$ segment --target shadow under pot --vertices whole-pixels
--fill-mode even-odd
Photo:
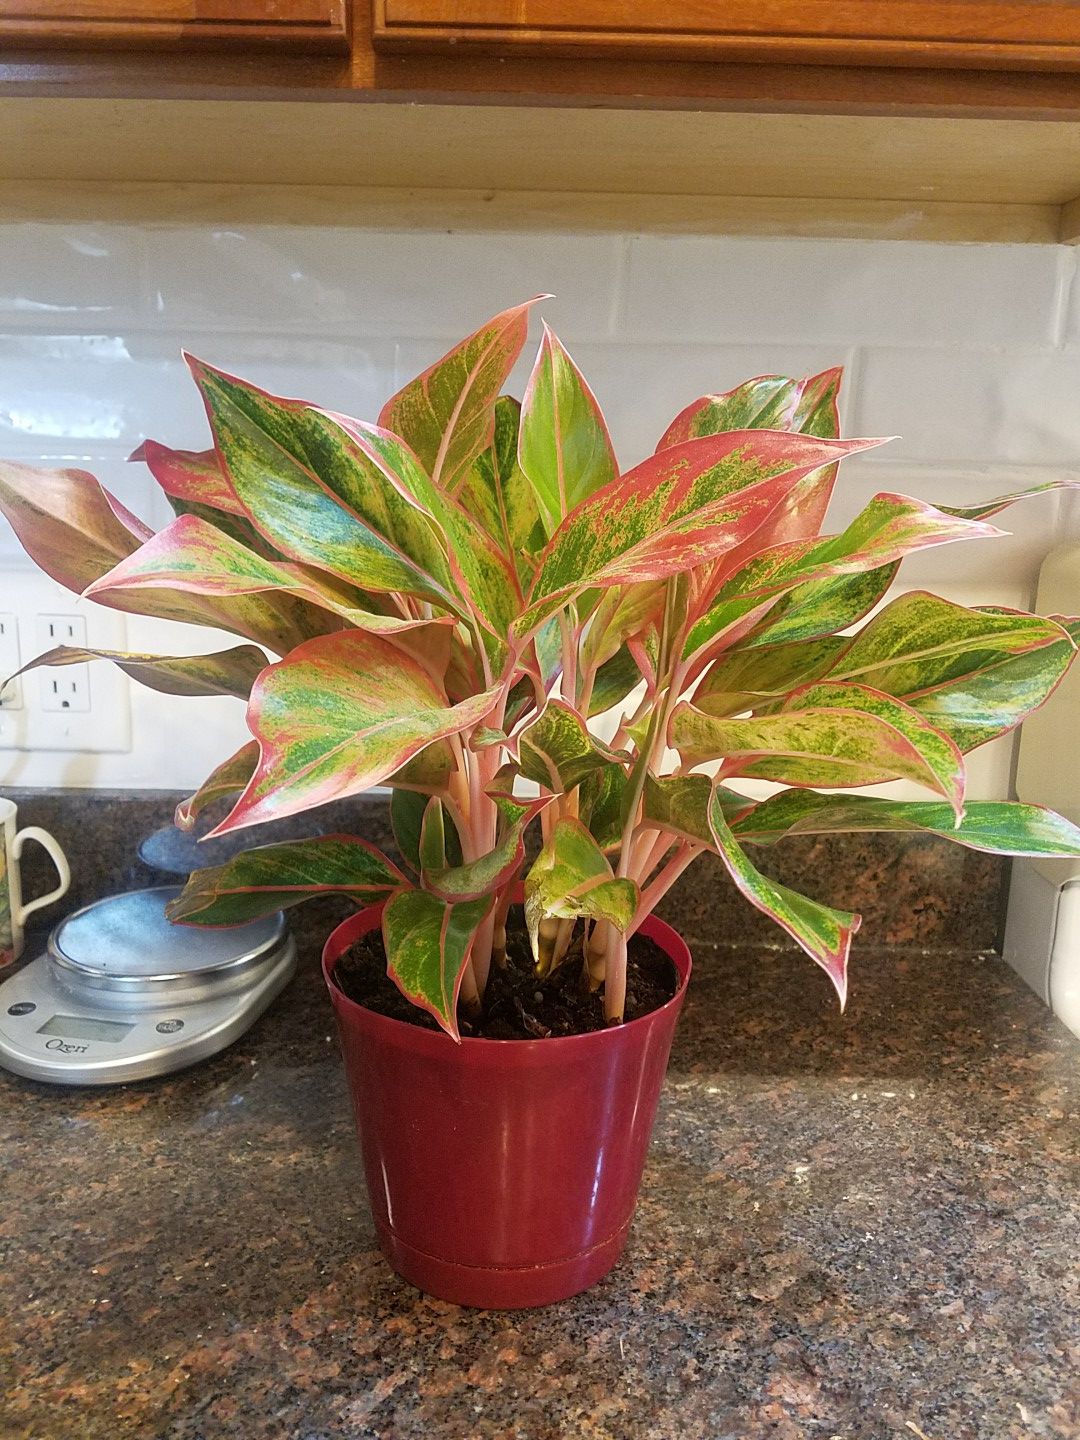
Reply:
[[[639,932],[664,949],[678,973],[676,993],[666,1004],[630,1022],[592,1033],[534,1040],[451,1039],[447,1034],[379,1015],[348,998],[333,979],[336,962],[359,938],[380,926],[382,906],[353,915],[333,931],[323,950],[323,970],[335,1010],[381,1251],[400,1276],[436,1298],[481,1309],[523,1308],[550,1304],[585,1290],[609,1273],[624,1248],[634,1211],[672,1040],[691,969],[690,951],[675,930],[652,916]]]

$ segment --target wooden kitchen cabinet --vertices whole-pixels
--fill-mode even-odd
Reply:
[[[374,37],[377,48],[393,51],[423,50],[647,60],[651,58],[912,67],[960,67],[1044,71],[1080,69],[1080,4],[1072,0],[850,0],[639,0],[374,0]]]
[[[309,52],[348,52],[347,0],[0,0],[0,46],[7,48],[112,48],[118,50],[151,47],[181,50],[203,47]]]

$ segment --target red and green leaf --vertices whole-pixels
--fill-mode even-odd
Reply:
[[[707,646],[765,599],[817,583],[876,572],[866,592],[861,584],[855,587],[856,605],[872,599],[892,577],[881,569],[920,549],[966,539],[997,537],[1003,533],[992,526],[948,514],[922,502],[897,494],[878,493],[842,533],[811,541],[795,541],[773,546],[744,562],[724,580],[703,617],[692,628],[684,653],[691,655]],[[782,620],[782,612],[770,611],[768,623],[759,624],[760,643],[775,643],[829,632],[814,618],[819,607],[826,604],[833,625],[829,594],[803,592],[793,608],[809,621],[801,627],[792,623],[774,630],[773,615]],[[842,606],[850,613],[852,596],[842,589]]]
[[[584,825],[579,820],[559,819],[525,880],[525,913],[535,958],[539,956],[538,932],[541,920],[548,916],[564,919],[585,917],[605,921],[624,932],[633,920],[639,897],[638,885],[631,880],[615,877],[604,853]]]
[[[518,451],[519,465],[533,487],[545,531],[549,537],[573,508],[618,477],[618,468],[606,422],[593,393],[560,341],[545,324],[539,353],[526,389],[522,405]]]
[[[138,547],[152,532],[138,520],[88,472],[71,469],[46,469],[0,460],[0,513],[7,519],[24,549],[41,569],[60,585],[77,593]]]
[[[367,789],[386,780],[429,745],[483,720],[497,702],[498,690],[483,692],[452,707],[425,667],[383,637],[355,630],[318,638],[297,648],[290,656],[263,671],[252,692],[247,722],[260,747],[259,765],[235,807],[213,833],[218,834],[301,811]]]
[[[164,493],[172,499],[192,505],[203,506],[239,517],[246,517],[246,512],[236,495],[222,466],[216,450],[197,452],[173,449],[149,438],[131,454],[130,461],[145,463]]]
[[[577,506],[564,520],[544,550],[526,610],[512,629],[522,639],[570,600],[588,588],[661,579],[715,559],[745,541],[770,517],[804,476],[849,454],[873,447],[877,441],[825,441],[802,436],[749,430],[689,441],[656,454]]]
[[[218,765],[195,793],[177,806],[174,818],[175,826],[184,831],[192,830],[198,817],[209,807],[219,800],[242,791],[249,782],[258,762],[259,747],[254,740],[247,742],[236,752]]]
[[[435,868],[425,865],[420,882],[424,889],[453,904],[482,898],[506,887],[518,874],[525,858],[525,833],[532,820],[550,802],[548,797],[523,806],[520,815],[507,829],[493,849],[483,856],[455,865]]]
[[[433,1016],[454,1041],[460,1040],[456,1011],[461,982],[478,928],[494,903],[489,897],[452,905],[425,891],[407,888],[392,896],[383,911],[382,932],[388,960],[387,973],[407,999]]]
[[[171,695],[197,697],[231,696],[247,700],[256,677],[268,664],[265,654],[254,646],[242,646],[202,656],[171,656],[78,647],[59,646],[23,666],[18,674],[40,667],[76,665],[99,659],[110,660],[131,678],[156,691]]]
[[[496,401],[525,343],[529,311],[535,300],[498,314],[396,394],[381,410],[379,425],[401,437],[418,457],[434,484],[454,495],[465,480],[473,463],[492,444]]]
[[[848,959],[852,939],[862,923],[859,915],[834,909],[812,900],[765,876],[754,866],[735,838],[717,798],[710,809],[710,826],[716,848],[735,885],[751,904],[777,922],[826,973],[836,989],[842,1008],[846,1004]]]
[[[724,774],[773,780],[788,784],[847,788],[906,778],[936,791],[947,798],[958,816],[962,814],[965,775],[962,755],[955,743],[912,709],[892,697],[856,685],[812,684],[793,693],[779,713],[743,719],[707,715],[685,702],[676,707],[671,721],[670,742],[690,765],[723,757]]]
[[[282,842],[245,851],[222,864],[192,872],[181,894],[169,903],[166,913],[172,922],[211,927],[239,925],[325,895],[342,893],[362,905],[379,903],[407,883],[405,876],[372,844],[350,835],[332,835],[303,840]]]
[[[798,380],[780,376],[762,376],[744,383],[726,394],[701,397],[679,415],[657,446],[658,451],[687,439],[739,429],[768,429],[805,434],[828,439],[839,437],[838,398],[843,372],[836,368]],[[762,545],[815,536],[823,524],[837,473],[837,465],[830,465],[805,477],[778,517],[776,530],[770,526],[760,540]]]
[[[457,610],[443,536],[417,499],[393,479],[373,444],[366,444],[329,413],[299,401],[279,398],[188,356],[190,367],[202,394],[220,458],[235,493],[261,533],[289,558],[325,570],[368,591],[411,594],[447,609]]]
[[[951,807],[941,802],[889,800],[866,795],[831,795],[805,789],[784,790],[755,805],[749,805],[732,824],[732,831],[739,840],[767,847],[790,835],[867,832],[911,832],[933,834],[985,853],[1028,856],[1080,856],[1080,828],[1046,807],[1011,801],[976,801],[967,803],[964,816],[957,826]]]
[[[457,493],[461,505],[497,543],[504,554],[512,560],[522,585],[530,582],[538,554],[546,541],[534,490],[518,463],[520,402],[509,396],[500,396],[495,403],[493,439],[489,447],[477,457]]]
[[[801,685],[824,676],[848,643],[843,637],[829,635],[808,640],[750,648],[748,642],[724,651],[706,672],[694,695],[693,704],[705,713],[720,716],[735,715],[779,700]]]
[[[549,700],[543,712],[523,730],[518,738],[519,765],[522,775],[555,794],[574,789],[593,771],[604,767],[620,757],[594,738],[580,714],[562,700]]]

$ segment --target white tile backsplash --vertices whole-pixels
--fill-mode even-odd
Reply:
[[[89,468],[150,524],[164,524],[171,514],[145,469],[125,459],[145,435],[192,448],[206,444],[207,428],[197,392],[180,358],[181,347],[272,390],[373,419],[387,395],[496,310],[549,290],[557,296],[539,307],[579,362],[604,406],[623,466],[642,460],[674,415],[696,396],[768,371],[801,374],[839,363],[849,367],[841,402],[846,433],[899,435],[898,441],[843,468],[830,518],[838,529],[878,489],[962,504],[1064,474],[1080,475],[1080,298],[1074,250],[1052,246],[962,246],[876,241],[353,230],[345,227],[248,226],[240,230],[199,222],[150,227],[113,223],[95,225],[0,225],[0,452],[33,462]],[[134,685],[131,755],[0,757],[0,783],[191,786],[242,737],[242,707],[232,701],[180,704]],[[1000,517],[1007,539],[926,551],[905,566],[904,585],[937,588],[967,603],[1027,604],[1041,560],[1078,509],[1051,497],[1029,501]],[[131,648],[215,649],[225,637],[129,616]],[[973,768],[973,795],[1006,793],[1011,749],[1007,741],[982,752]],[[18,587],[22,560],[11,533],[0,526],[3,585]],[[511,386],[521,393],[532,354],[519,364]],[[184,745],[175,744],[177,713],[183,715]]]
[[[627,284],[620,318],[625,335],[639,340],[702,341],[721,345],[746,338],[784,342],[890,344],[901,343],[918,346],[1045,345],[1055,338],[1059,303],[1074,263],[1073,253],[1063,247],[1024,245],[958,245],[878,242],[647,236],[629,240]]]

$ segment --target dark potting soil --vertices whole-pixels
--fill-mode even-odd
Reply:
[[[507,967],[491,969],[482,1015],[475,1022],[459,1010],[459,1026],[462,1036],[493,1039],[533,1039],[586,1033],[605,1029],[602,992],[591,993],[582,981],[582,935],[579,927],[564,962],[543,981],[536,978],[522,907],[513,907],[508,915]],[[360,938],[337,962],[333,977],[346,996],[378,1014],[433,1030],[439,1028],[434,1018],[408,1001],[386,975],[386,957],[381,932],[377,929]],[[668,1002],[678,988],[675,967],[660,946],[639,934],[629,941],[625,1020],[637,1019]]]

